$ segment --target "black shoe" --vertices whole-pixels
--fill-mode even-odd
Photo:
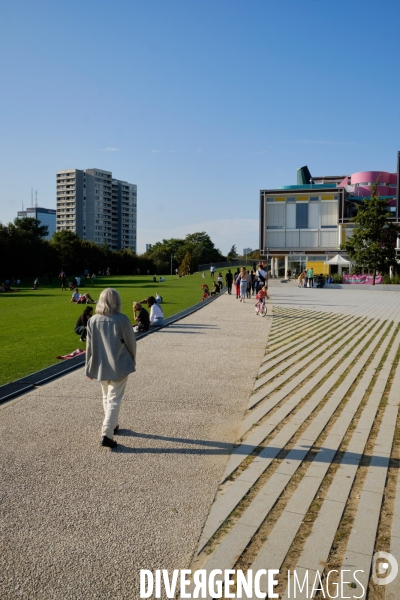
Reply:
[[[103,436],[101,440],[101,446],[112,448],[114,448],[117,446],[117,442],[105,436]]]
[[[114,435],[117,434],[117,433],[119,429],[119,425],[118,423],[114,429]]]

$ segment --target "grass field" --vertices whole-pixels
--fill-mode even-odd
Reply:
[[[0,386],[58,362],[55,356],[66,354],[78,348],[85,349],[85,343],[79,342],[79,338],[73,331],[77,319],[87,305],[70,304],[71,291],[62,292],[58,279],[53,280],[53,285],[43,285],[37,290],[31,290],[32,280],[21,282],[19,293],[0,293],[0,322],[2,343],[0,350]],[[113,287],[119,291],[122,299],[122,312],[128,316],[133,324],[132,302],[141,300],[157,292],[164,298],[163,309],[166,318],[201,301],[202,296],[201,283],[212,281],[207,271],[205,281],[199,273],[181,278],[166,275],[166,282],[154,283],[151,276],[143,276],[97,277],[95,286],[88,285],[80,288],[82,292],[87,291],[97,300],[101,291],[106,287]]]

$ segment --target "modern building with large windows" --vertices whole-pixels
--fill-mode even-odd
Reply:
[[[267,261],[273,276],[280,276],[285,274],[288,268],[297,270],[313,268],[315,273],[329,273],[329,266],[324,263],[338,253],[346,254],[340,250],[341,244],[352,234],[355,225],[349,220],[354,216],[362,199],[370,197],[372,184],[378,183],[377,190],[381,197],[387,199],[391,218],[399,223],[399,206],[398,173],[375,171],[358,172],[348,176],[343,175],[319,177],[313,177],[306,166],[297,170],[297,185],[291,185],[280,188],[260,190],[260,252],[263,259]],[[398,172],[400,162],[398,157]]]
[[[50,239],[56,230],[56,210],[36,206],[26,208],[26,210],[18,211],[17,216],[21,218],[22,217],[29,217],[37,219],[40,223],[41,226],[48,226],[48,233],[45,239]]]
[[[101,244],[108,243],[113,250],[129,248],[136,253],[137,211],[137,186],[124,181],[114,179],[111,172],[98,169],[90,169],[84,170],[71,169],[57,171],[56,176],[57,211],[57,231],[68,230],[72,231],[83,238]]]

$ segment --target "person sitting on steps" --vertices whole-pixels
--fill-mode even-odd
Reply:
[[[213,289],[211,293],[211,295],[216,295],[220,293],[220,288],[219,284],[215,281],[213,283]]]
[[[93,315],[93,308],[88,306],[84,310],[82,314],[78,319],[75,326],[74,330],[77,335],[80,335],[80,342],[85,342],[87,334],[87,325],[88,321]]]
[[[134,330],[138,332],[148,332],[150,325],[149,314],[147,310],[143,307],[141,303],[135,302],[133,305],[133,315],[136,322],[136,326],[134,326]]]
[[[159,304],[158,304],[153,296],[150,296],[147,300],[147,305],[150,309],[150,327],[158,327],[164,325],[164,316],[161,308]]]

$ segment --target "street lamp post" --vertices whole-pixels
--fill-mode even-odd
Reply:
[[[172,269],[173,267],[173,261],[172,263],[174,256],[173,258],[173,254],[171,254],[171,277],[173,273]]]

